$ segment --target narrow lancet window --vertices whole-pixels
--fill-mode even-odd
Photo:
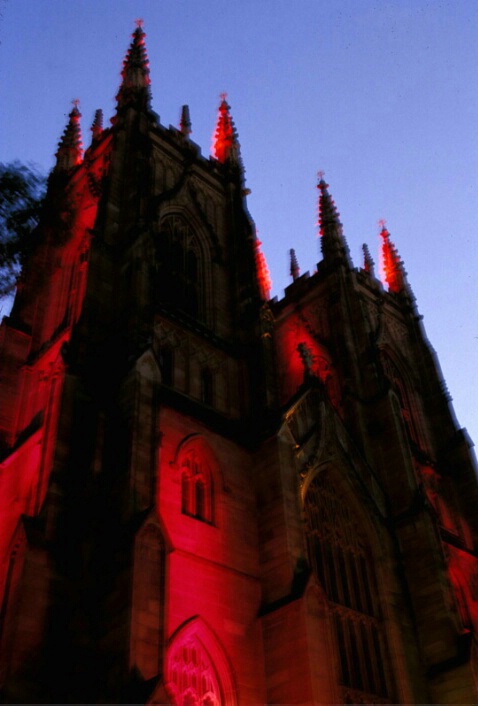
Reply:
[[[214,520],[213,503],[214,493],[212,473],[209,462],[200,445],[196,446],[192,445],[180,458],[181,480],[181,508],[183,513],[200,520],[212,524]]]
[[[340,671],[339,679],[343,690],[344,703],[389,703],[391,688],[385,676],[384,661],[388,653],[381,615],[371,551],[370,547],[353,514],[333,486],[331,476],[324,471],[314,479],[309,487],[305,501],[308,546],[311,565],[326,594],[330,608],[334,625]]]
[[[181,218],[177,216],[171,216],[162,223],[161,229],[157,236],[158,278],[158,297],[159,305],[168,308],[172,308],[197,320],[203,320],[205,312],[204,297],[204,273],[205,267],[204,258],[200,258],[200,248],[197,236],[193,232],[190,226]]]

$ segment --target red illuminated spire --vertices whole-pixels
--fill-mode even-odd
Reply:
[[[382,246],[382,265],[384,277],[390,291],[394,293],[401,293],[406,287],[406,274],[401,260],[395,246],[390,239],[390,234],[385,226],[385,221],[380,221],[381,229],[380,235],[383,239]]]
[[[75,100],[73,108],[69,115],[69,121],[60,140],[56,154],[57,161],[55,169],[61,171],[67,171],[71,169],[82,162],[82,140],[80,122],[81,113],[78,108],[78,101]]]
[[[363,270],[373,277],[375,276],[374,266],[375,264],[370,254],[368,246],[364,243],[362,246],[363,254],[364,258],[363,263]]]
[[[335,203],[328,191],[328,186],[323,178],[323,173],[319,172],[319,182],[317,187],[320,191],[319,202],[319,219],[318,223],[320,230],[322,253],[325,259],[333,261],[344,259],[349,266],[351,265],[349,255],[348,247],[344,238],[341,224]]]
[[[92,140],[94,141],[98,140],[102,133],[103,129],[103,113],[101,109],[96,110],[94,120],[91,128],[92,136]]]
[[[118,107],[121,108],[127,105],[140,103],[140,107],[149,108],[150,100],[150,92],[149,63],[146,50],[145,41],[145,33],[142,28],[142,20],[137,20],[137,27],[132,36],[132,40],[123,64],[122,77],[122,82],[117,97]]]
[[[180,131],[186,138],[190,135],[192,131],[191,127],[192,127],[190,118],[189,105],[183,105],[181,112],[180,127]]]
[[[222,94],[222,99],[219,108],[219,114],[213,141],[213,151],[214,155],[219,162],[224,163],[229,159],[233,161],[239,161],[239,144],[235,127],[230,112],[230,107],[226,100],[226,94]]]
[[[300,274],[300,270],[294,249],[290,249],[290,274],[292,277],[294,281],[298,278]]]
[[[272,283],[265,257],[260,248],[261,242],[256,238],[254,243],[255,251],[255,260],[257,276],[261,299],[267,301],[270,297],[270,292]]]

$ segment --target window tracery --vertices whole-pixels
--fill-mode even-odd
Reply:
[[[396,365],[387,354],[383,358],[384,371],[397,397],[401,416],[404,422],[404,425],[412,442],[419,448],[423,448],[424,444],[423,433],[420,427],[419,420],[419,412],[416,404],[409,393],[408,387],[405,382],[404,377]]]
[[[311,482],[305,498],[306,526],[309,553],[312,569],[323,587],[331,609],[337,644],[340,672],[340,682],[345,703],[388,703],[390,691],[384,665],[384,658],[387,652],[386,641],[377,600],[377,588],[369,546],[351,510],[333,488],[329,474],[324,471]]]
[[[203,260],[198,239],[189,224],[179,216],[170,216],[161,225],[161,229],[158,235],[158,254],[159,276],[158,283],[160,303],[171,306],[196,319],[203,320],[205,315],[204,290],[203,283],[205,274]]]
[[[194,616],[185,622],[176,632],[171,641],[165,660],[165,687],[172,704],[180,706],[237,706],[239,699],[232,668],[222,645],[208,625],[198,616]]]
[[[182,512],[205,522],[212,524],[214,519],[213,506],[213,482],[211,470],[208,460],[199,446],[193,445],[182,454],[180,460],[182,503]]]
[[[197,639],[191,637],[179,645],[172,655],[170,661],[170,678],[175,694],[175,702],[177,706],[222,706],[223,702],[217,674],[209,656]]]

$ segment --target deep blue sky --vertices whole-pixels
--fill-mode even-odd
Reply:
[[[477,185],[478,181],[478,1],[470,0],[211,0],[0,0],[0,162],[19,158],[48,172],[73,99],[79,97],[85,145],[96,107],[104,110],[106,121],[112,116],[121,67],[137,17],[143,18],[151,70],[153,107],[165,125],[178,124],[181,104],[189,103],[193,127],[192,137],[208,155],[221,91],[226,91],[240,139],[248,187],[253,191],[248,201],[273,278],[273,294],[281,296],[288,283],[288,248],[295,247],[302,272],[313,271],[320,258],[315,225],[317,214],[316,171],[323,169],[338,208],[355,265],[361,265],[361,243],[367,242],[378,265],[378,220],[383,217],[404,262],[430,339],[439,356],[459,421],[478,442],[478,247]]]

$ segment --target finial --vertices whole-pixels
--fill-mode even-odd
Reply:
[[[327,190],[329,186],[324,180],[325,172],[324,170],[319,170],[317,173],[317,188],[323,192]]]
[[[142,29],[144,24],[144,20],[142,18],[138,18],[136,19],[135,20],[135,25],[138,27],[136,28]]]
[[[297,280],[300,274],[300,270],[294,249],[290,249],[290,275],[292,276],[293,280],[293,281]]]

